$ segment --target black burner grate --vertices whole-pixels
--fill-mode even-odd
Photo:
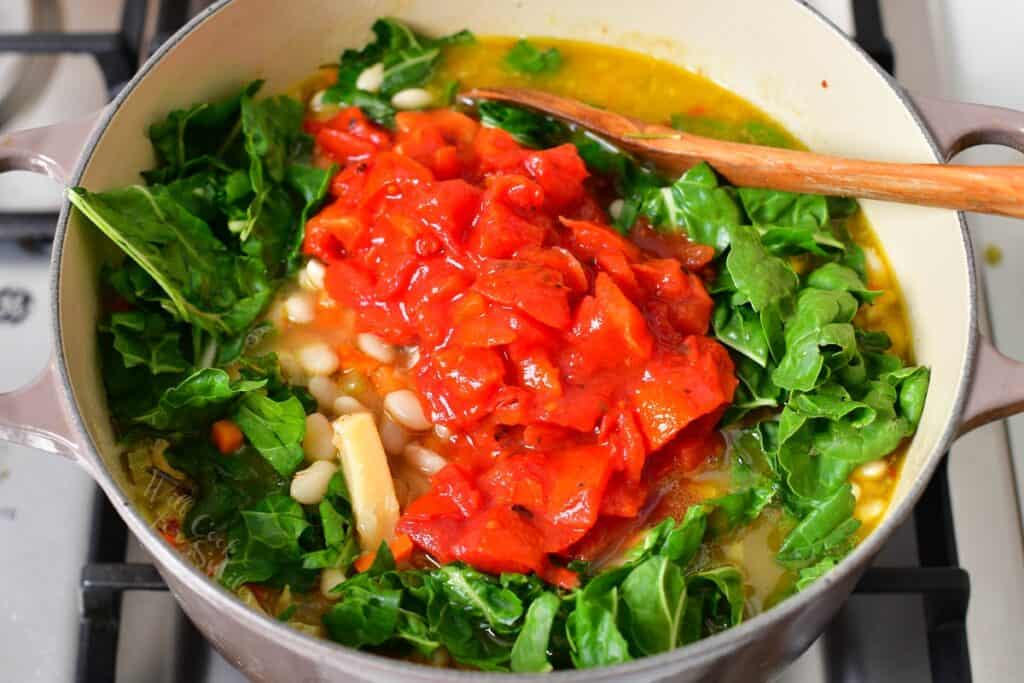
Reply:
[[[86,54],[94,56],[104,77],[108,92],[111,96],[115,95],[132,76],[150,52],[188,19],[188,2],[184,0],[157,0],[159,9],[152,39],[147,40],[145,31],[149,0],[124,0],[119,30],[111,32],[35,32],[20,34],[0,34],[0,53],[16,53],[28,55]],[[29,240],[52,239],[58,217],[54,212],[0,212],[0,240]]]
[[[870,567],[855,589],[856,595],[919,595],[923,603],[932,678],[937,683],[968,683],[971,679],[965,620],[970,591],[968,575],[958,564],[946,467],[943,462],[915,510],[914,524],[920,551],[920,567]],[[78,683],[100,683],[115,680],[121,597],[125,591],[164,590],[168,588],[151,565],[125,563],[126,529],[103,494],[97,493],[98,502],[93,532],[93,546],[81,576],[82,608],[77,676]],[[37,54],[86,53],[95,55],[111,93],[116,93],[135,71],[142,60],[189,18],[189,0],[156,0],[157,18],[152,40],[143,39],[148,0],[125,0],[120,31],[109,33],[0,35],[0,51]],[[852,0],[858,42],[886,71],[893,72],[893,50],[884,33],[878,0]],[[56,214],[0,213],[0,238],[52,237]],[[842,671],[846,663],[830,652],[830,671]]]

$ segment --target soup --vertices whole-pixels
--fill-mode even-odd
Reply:
[[[419,36],[395,20],[381,20],[373,43],[320,70],[286,96],[256,99],[257,83],[225,101],[174,112],[149,130],[160,164],[145,175],[146,185],[99,193],[76,187],[71,199],[129,258],[106,274],[108,314],[100,329],[107,392],[138,503],[169,542],[253,607],[301,629],[355,647],[435,665],[526,672],[612,664],[678,647],[735,625],[805,587],[833,567],[883,516],[927,390],[928,370],[911,366],[911,339],[896,280],[855,201],[728,186],[705,164],[671,180],[595,137],[527,111],[487,102],[468,112],[453,104],[454,92],[476,86],[541,88],[692,133],[791,148],[800,143],[757,109],[709,80],[639,53],[563,40]]]

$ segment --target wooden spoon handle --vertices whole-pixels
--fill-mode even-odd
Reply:
[[[722,141],[680,132],[665,126],[651,124],[586,105],[577,101],[537,91],[512,89],[477,89],[465,94],[468,100],[490,99],[524,105],[593,131],[639,156],[649,159],[667,172],[680,173],[701,161],[706,161],[727,180],[737,186],[758,187],[797,192],[875,199],[1024,218],[1024,167],[1006,166],[994,167],[928,164],[907,164],[847,159],[806,152]]]

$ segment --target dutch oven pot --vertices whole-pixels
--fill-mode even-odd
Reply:
[[[1024,148],[1024,114],[1000,109],[911,98],[844,35],[813,10],[794,0],[646,0],[640,4],[581,0],[520,0],[500,3],[469,0],[222,0],[189,23],[159,50],[107,108],[88,120],[0,137],[0,170],[33,169],[68,185],[103,190],[136,182],[153,160],[145,129],[172,109],[226,95],[248,80],[266,78],[266,92],[282,91],[348,47],[363,45],[376,16],[394,14],[431,33],[468,27],[480,34],[533,34],[582,39],[641,50],[704,73],[767,111],[815,151],[853,157],[910,162],[942,162],[966,146],[990,142]],[[802,653],[830,621],[873,556],[911,510],[950,443],[960,433],[1024,408],[1024,366],[1000,355],[977,331],[978,306],[972,255],[963,216],[951,211],[865,201],[862,205],[892,263],[908,303],[918,362],[932,368],[931,389],[890,509],[882,524],[829,574],[808,589],[738,627],[675,651],[606,669],[546,674],[552,681],[759,680],[771,676]],[[52,255],[51,312],[56,351],[50,367],[32,385],[0,396],[0,437],[71,458],[89,472],[148,551],[187,615],[230,662],[256,681],[369,681],[514,680],[525,676],[440,670],[359,652],[308,636],[248,608],[164,542],[130,500],[104,398],[97,353],[98,268],[117,251],[64,202]]]

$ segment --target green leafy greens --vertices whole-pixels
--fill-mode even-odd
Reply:
[[[406,25],[393,18],[377,19],[371,28],[375,39],[360,50],[346,49],[340,57],[335,84],[326,90],[323,99],[325,103],[360,107],[369,118],[388,127],[394,126],[395,109],[391,103],[391,97],[401,90],[425,86],[430,82],[441,59],[444,46],[473,43],[475,39],[472,33],[464,30],[441,38],[429,38],[415,32]],[[381,64],[382,76],[379,86],[372,91],[360,89],[357,85],[360,76],[366,69]]]
[[[504,63],[507,68],[525,74],[533,75],[556,72],[561,68],[563,58],[559,50],[553,47],[544,50],[525,39],[519,39],[506,54],[504,58]]]

